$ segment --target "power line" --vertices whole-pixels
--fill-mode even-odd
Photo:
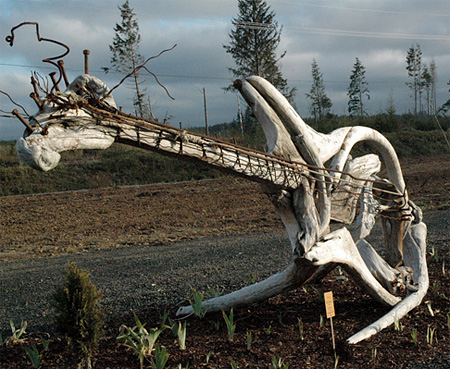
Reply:
[[[450,14],[438,13],[433,13],[419,12],[421,13],[405,11],[385,10],[364,8],[354,7],[350,7],[334,5],[327,5],[304,2],[303,1],[302,5],[313,7],[331,9],[362,12],[398,15],[406,15],[417,16],[424,17],[422,16],[433,17],[450,17]],[[297,1],[279,0],[278,2],[289,4],[293,4],[297,5],[302,2]]]

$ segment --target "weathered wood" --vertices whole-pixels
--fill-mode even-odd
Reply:
[[[420,304],[426,294],[429,284],[428,272],[426,262],[426,237],[427,231],[425,223],[420,223],[413,226],[407,234],[404,241],[404,252],[405,264],[413,268],[414,276],[417,287],[417,291],[410,294],[399,303],[390,311],[385,315],[359,332],[352,336],[346,341],[351,344],[355,344],[379,332],[383,329],[391,325],[397,320],[399,320]]]
[[[368,292],[370,296],[384,304],[392,306],[399,302],[400,298],[392,295],[375,279],[362,258],[353,240],[349,231],[345,227],[330,233],[324,237],[322,241],[316,243],[311,250],[304,255],[305,259],[309,260],[315,265],[319,266],[334,263],[342,264],[348,273],[351,274],[358,284]]]
[[[399,162],[392,145],[378,132],[367,127],[344,127],[325,135],[317,132],[305,124],[289,103],[270,83],[259,77],[252,77],[235,83],[261,125],[266,136],[267,154],[169,126],[120,113],[106,85],[93,76],[83,75],[76,78],[64,94],[49,94],[39,114],[29,120],[32,126],[17,143],[19,156],[31,166],[44,170],[50,170],[58,164],[61,151],[78,149],[107,148],[115,141],[158,152],[165,155],[195,161],[259,182],[279,213],[289,237],[294,261],[287,269],[261,282],[203,303],[209,312],[255,303],[297,287],[309,280],[318,281],[338,264],[342,265],[361,287],[365,288],[372,297],[383,303],[394,307],[388,314],[350,338],[348,342],[357,343],[391,324],[421,303],[429,284],[425,257],[426,227],[422,222],[421,212],[408,198]],[[378,156],[372,154],[352,159],[350,153],[354,145],[363,141],[372,144],[380,153],[388,174],[388,181],[376,178],[381,166]],[[382,220],[387,257],[383,259],[366,240],[379,216]],[[352,226],[351,234],[345,227],[330,233],[330,218]],[[407,288],[408,296],[402,300],[393,294]],[[178,314],[183,315],[192,313],[192,307],[181,307]],[[355,223],[356,208],[359,204],[360,211]],[[330,168],[323,167],[330,160]]]
[[[234,307],[247,306],[259,302],[296,288],[305,282],[313,275],[317,268],[305,259],[297,259],[289,265],[287,269],[272,276],[262,281],[243,288],[229,294],[208,300],[202,303],[202,310],[209,312],[214,312],[222,310],[228,310]],[[192,305],[178,308],[177,315],[187,315],[193,313]]]
[[[349,159],[346,164],[344,170],[347,174],[343,174],[340,179],[340,185],[331,191],[331,197],[332,201],[331,214],[331,219],[347,224],[351,224],[353,221],[356,213],[357,203],[364,189],[364,186],[367,180],[380,171],[381,167],[381,163],[377,155],[371,154],[353,159]]]

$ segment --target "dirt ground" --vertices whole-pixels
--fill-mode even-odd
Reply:
[[[57,274],[47,272],[57,265],[61,268],[70,260],[113,264],[105,275],[91,268],[94,280],[111,279],[117,274],[132,286],[129,291],[123,284],[103,289],[106,301],[116,300],[108,320],[105,338],[102,342],[95,368],[139,368],[138,358],[115,341],[120,324],[133,324],[129,309],[136,310],[149,327],[158,325],[165,310],[172,318],[182,299],[186,300],[186,288],[199,285],[220,288],[227,292],[248,283],[248,279],[259,280],[283,268],[289,257],[282,225],[272,206],[257,184],[233,177],[207,181],[0,198],[0,283],[4,316],[0,316],[1,331],[7,332],[8,311],[43,310],[32,290],[39,289],[38,296],[54,282]],[[311,286],[279,296],[259,305],[236,311],[236,336],[230,343],[222,314],[212,314],[203,319],[192,317],[187,318],[187,350],[181,350],[169,329],[163,333],[159,343],[167,348],[169,355],[168,368],[225,368],[229,368],[232,359],[241,368],[278,368],[272,364],[273,359],[289,364],[289,368],[333,368],[337,362],[337,368],[447,368],[450,343],[450,253],[449,248],[450,210],[450,155],[435,158],[417,158],[402,162],[410,198],[425,209],[425,222],[432,218],[429,244],[434,250],[433,256],[429,251],[430,290],[426,298],[430,307],[424,303],[402,320],[399,329],[389,328],[369,340],[354,346],[345,345],[345,339],[386,312],[385,308],[374,302],[349,279],[336,271],[328,276],[322,286]],[[53,333],[47,324],[43,324],[41,332],[29,327],[25,343],[0,346],[0,368],[21,368],[32,367],[23,349],[35,342],[42,355],[42,368],[75,368],[77,361],[62,339]],[[329,322],[319,323],[325,309],[320,299],[321,291],[333,290],[338,316],[335,323],[337,346],[336,353],[331,348]],[[171,286],[173,294],[161,288],[152,292],[153,304],[146,305],[130,292],[165,282]],[[136,269],[140,273],[161,273],[154,282],[142,277],[125,278],[132,273],[128,268]],[[172,288],[186,278],[189,272],[195,275],[196,283],[190,280],[185,289]],[[44,349],[39,335],[50,335],[50,348]],[[157,256],[149,256],[141,267],[136,264],[149,253]],[[413,332],[419,332],[417,345],[412,340]],[[13,282],[6,280],[14,274],[19,278]],[[154,297],[159,293],[166,298],[158,300]],[[249,331],[252,343],[248,347]],[[430,343],[430,329],[434,337]],[[168,255],[167,260],[158,254]]]
[[[0,231],[0,260],[44,256],[106,248],[142,245],[161,245],[182,240],[196,239],[209,236],[230,235],[269,231],[284,228],[272,205],[256,183],[232,177],[222,179],[135,187],[123,187],[64,193],[0,197]],[[410,197],[417,204],[426,210],[450,208],[450,155],[439,157],[409,159],[401,162]]]

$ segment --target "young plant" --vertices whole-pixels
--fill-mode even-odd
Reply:
[[[394,320],[394,329],[397,331],[403,331],[403,325],[399,320],[397,316],[398,315],[395,315]]]
[[[320,315],[319,327],[322,328],[324,325],[324,319],[323,315]]]
[[[347,281],[348,279],[341,267],[342,266],[339,266],[338,265],[337,270],[339,274],[340,275],[336,276],[335,277],[336,280],[340,280]]]
[[[39,352],[36,346],[36,344],[32,344],[32,346],[30,347],[25,347],[25,351],[30,359],[31,362],[33,367],[35,368],[39,368],[42,357],[42,356]]]
[[[238,365],[235,363],[233,359],[230,359],[230,364],[232,369],[238,369]]]
[[[450,313],[447,313],[446,318],[447,316],[447,327],[450,331]]]
[[[179,346],[181,350],[185,350],[186,348],[186,343],[185,345],[186,337],[186,331],[187,333],[186,325],[186,321],[185,321],[182,326],[181,322],[179,322],[177,334],[179,345]]]
[[[247,276],[251,284],[255,284],[256,283],[256,279],[254,275],[250,273],[247,273]]]
[[[62,282],[56,289],[53,295],[53,304],[55,311],[55,320],[56,330],[64,335],[74,353],[80,357],[81,361],[80,367],[82,364],[87,368],[92,368],[92,359],[97,350],[100,339],[104,332],[103,327],[105,319],[105,312],[99,308],[99,300],[101,296],[95,286],[90,280],[88,272],[79,269],[74,263],[69,263]]]
[[[300,340],[303,341],[304,339],[304,330],[303,323],[301,318],[298,318],[298,327],[300,336]]]
[[[208,288],[206,294],[206,298],[207,300],[221,296],[223,289],[219,290],[218,288],[210,287],[208,285]]]
[[[190,303],[193,309],[194,313],[197,317],[202,318],[204,317],[207,311],[207,308],[203,307],[202,304],[204,300],[204,294],[196,291],[194,288],[192,288],[193,300],[190,300]]]
[[[279,368],[283,369],[287,369],[289,368],[289,364],[283,362],[285,361],[281,358],[278,358],[274,356],[272,356],[272,363],[273,369],[277,369]]]
[[[205,360],[206,364],[208,364],[213,353],[213,351],[209,351],[207,355],[206,354],[206,358]]]
[[[229,341],[232,342],[233,340],[234,335],[236,327],[236,324],[234,324],[234,313],[233,308],[231,308],[229,317],[224,311],[222,311],[223,315],[227,328]]]
[[[119,335],[116,339],[126,347],[134,351],[138,356],[140,363],[140,368],[143,369],[144,360],[150,356],[155,346],[156,341],[161,333],[166,329],[170,327],[166,326],[162,326],[160,329],[155,328],[147,330],[138,318],[134,312],[133,313],[136,325],[132,328],[122,325],[120,328]]]
[[[155,356],[154,360],[152,357],[151,362],[151,364],[153,369],[164,369],[165,366],[168,360],[169,355],[166,351],[166,348],[163,346],[159,347],[157,344],[155,347]]]
[[[169,313],[166,311],[164,311],[163,315],[161,317],[161,326],[165,326],[168,320],[171,325],[172,326],[173,326],[172,321],[169,316]]]
[[[21,343],[25,340],[21,339],[22,335],[26,333],[27,323],[27,321],[21,321],[21,325],[17,329],[13,321],[14,320],[10,320],[10,325],[12,333],[11,337],[7,338],[5,342],[6,344],[13,343]]]
[[[429,311],[431,316],[434,317],[434,312],[431,306],[431,301],[425,301],[426,306],[427,304],[428,311]]]
[[[412,339],[414,344],[417,345],[418,343],[418,330],[415,328],[414,328],[411,334]]]
[[[335,351],[334,355],[335,359],[334,365],[334,369],[336,369],[338,366],[339,361],[339,357]]]
[[[316,293],[317,294],[317,298],[319,302],[323,303],[325,302],[324,297],[324,292],[322,288],[318,288],[313,286],[311,286]]]
[[[433,345],[435,330],[436,330],[435,328],[431,328],[429,324],[427,327],[427,343],[431,346]]]
[[[43,345],[44,349],[44,350],[48,350],[49,346],[49,342],[51,342],[47,339],[44,339],[41,335],[40,339]]]
[[[434,281],[432,285],[432,289],[434,293],[435,292],[436,293],[440,288],[440,281]]]
[[[246,338],[247,345],[247,350],[250,351],[251,349],[252,339],[252,335],[251,331],[248,331],[247,329]]]

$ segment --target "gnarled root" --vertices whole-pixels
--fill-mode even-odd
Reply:
[[[426,239],[427,229],[425,223],[420,223],[411,227],[404,240],[404,260],[405,264],[413,269],[414,277],[418,288],[416,292],[411,293],[399,303],[389,312],[385,315],[348,339],[347,342],[351,344],[355,344],[379,332],[383,329],[391,325],[397,320],[402,318],[410,311],[419,305],[426,294],[429,284],[428,271],[426,261]]]
[[[368,268],[360,254],[353,240],[349,231],[345,227],[332,232],[325,236],[323,241],[316,243],[309,252],[306,253],[304,257],[315,265],[324,265],[330,263],[335,263],[342,264],[346,270],[357,282],[362,287],[375,299],[386,305],[392,306],[399,302],[400,298],[392,295],[377,281]]]
[[[214,312],[222,310],[226,311],[234,307],[245,306],[265,300],[275,296],[281,293],[289,291],[301,285],[311,277],[318,268],[309,262],[303,259],[298,259],[290,264],[285,270],[274,275],[258,283],[256,283],[229,294],[208,300],[202,303],[202,310],[209,312]],[[179,308],[176,315],[187,315],[193,313],[192,306],[185,306]]]

